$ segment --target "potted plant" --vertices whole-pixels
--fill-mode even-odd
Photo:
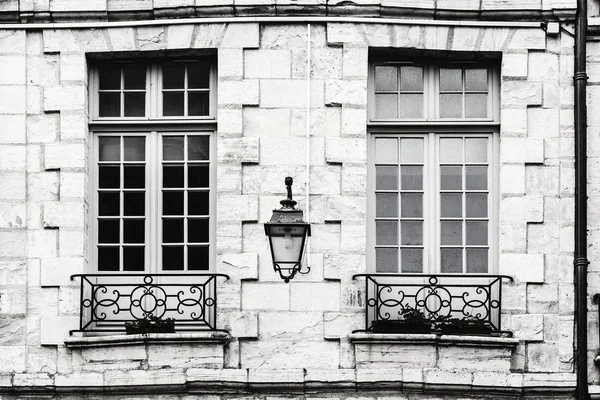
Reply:
[[[442,334],[488,334],[493,332],[492,327],[483,319],[468,315],[463,318],[448,318],[437,324],[437,328],[441,331]]]
[[[125,328],[127,334],[136,334],[159,333],[175,333],[175,320],[171,318],[162,319],[152,315],[147,318],[137,320],[133,321],[125,322]]]
[[[421,310],[413,308],[410,306],[405,306],[400,313],[400,319],[394,320],[379,320],[373,321],[372,328],[374,333],[431,333],[431,322]]]

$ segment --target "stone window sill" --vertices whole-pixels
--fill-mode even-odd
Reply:
[[[430,334],[385,334],[363,333],[354,333],[349,335],[350,342],[357,344],[434,344],[449,345],[453,344],[463,346],[503,347],[511,348],[518,346],[519,340],[515,338],[500,337],[480,336],[442,335]]]
[[[158,333],[127,335],[123,334],[119,335],[95,336],[86,336],[68,337],[64,342],[66,347],[73,349],[82,348],[116,346],[127,346],[152,343],[161,344],[179,344],[183,343],[204,344],[223,344],[228,343],[231,337],[228,332],[218,331],[210,331],[211,332],[175,333]]]

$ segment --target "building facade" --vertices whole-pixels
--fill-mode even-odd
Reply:
[[[0,8],[0,142],[0,399],[29,395],[63,398],[363,398],[426,399],[575,398],[577,357],[587,357],[590,392],[600,394],[600,374],[594,362],[598,348],[598,316],[591,297],[600,290],[596,258],[598,224],[593,205],[598,196],[597,72],[600,50],[591,36],[588,46],[589,264],[588,354],[576,353],[573,257],[575,177],[574,136],[574,0],[512,1],[474,0],[240,1],[11,0],[0,3]],[[263,226],[286,193],[284,177],[294,177],[293,194],[312,229],[302,271],[286,284],[276,272]],[[175,319],[175,333],[125,334],[125,322],[159,317]],[[590,26],[593,33],[598,4],[589,2]]]

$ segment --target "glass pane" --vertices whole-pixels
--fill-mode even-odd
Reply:
[[[120,93],[115,93],[111,92],[109,93],[99,93],[99,117],[120,117]]]
[[[163,243],[182,243],[184,240],[184,219],[171,219],[163,218],[162,222],[163,228],[163,235],[162,239]]]
[[[466,166],[466,190],[487,190],[487,171],[488,167],[484,166]]]
[[[163,116],[184,116],[184,92],[163,92]]]
[[[423,118],[423,94],[400,94],[400,118]]]
[[[209,270],[209,246],[189,246],[188,249],[188,270]]]
[[[415,193],[401,193],[401,217],[422,217],[423,213],[423,195]]]
[[[145,243],[145,220],[128,220],[123,220],[123,229],[124,243]]]
[[[102,165],[99,168],[99,188],[120,188],[120,166]]]
[[[454,69],[440,68],[440,74],[439,91],[462,91],[462,69]]]
[[[188,88],[209,88],[210,66],[206,64],[187,64],[188,80]]]
[[[397,94],[375,94],[375,118],[379,119],[394,118],[398,118],[398,98]]]
[[[465,103],[466,110],[465,115],[466,118],[486,118],[488,115],[488,94],[466,94]]]
[[[466,193],[466,217],[483,218],[487,217],[488,202],[487,201],[488,195],[484,193]]]
[[[210,112],[209,111],[209,92],[203,91],[205,92],[188,92],[188,116],[208,116]]]
[[[398,167],[394,166],[376,166],[376,190],[398,190]]]
[[[424,160],[424,154],[423,150],[424,140],[421,138],[402,138],[400,145],[400,157],[401,163],[405,164],[408,163],[423,164]]]
[[[401,245],[423,245],[423,221],[401,221]]]
[[[462,94],[440,94],[439,108],[439,112],[440,118],[462,118]]]
[[[376,193],[376,217],[398,217],[398,195],[395,193]]]
[[[376,245],[398,245],[398,225],[397,221],[376,221]]]
[[[124,192],[124,216],[145,216],[145,192]]]
[[[120,192],[100,192],[98,196],[99,196],[99,216],[116,216],[120,215]]]
[[[196,243],[209,242],[209,219],[188,219],[188,242]]]
[[[188,160],[209,160],[209,136],[188,136]]]
[[[393,66],[375,66],[375,91],[398,91],[398,84],[397,80],[398,78],[397,67]]]
[[[488,245],[488,221],[467,221],[466,224],[467,233],[466,238],[466,245]]]
[[[458,218],[462,217],[462,194],[458,193],[443,193],[440,195],[441,201],[441,206],[440,204],[441,213],[441,217],[446,218]]]
[[[440,186],[441,190],[462,190],[462,166],[441,166],[440,169]]]
[[[184,64],[168,64],[162,66],[163,76],[163,89],[184,89],[184,84],[185,68]]]
[[[116,64],[106,64],[99,67],[99,90],[120,90],[121,86],[120,84],[121,80],[121,66]]]
[[[124,137],[124,161],[145,161],[145,137]]]
[[[381,273],[394,273],[398,272],[398,248],[376,248],[376,272]]]
[[[188,192],[188,215],[209,215],[209,192]]]
[[[184,160],[184,136],[163,136],[163,160]]]
[[[183,191],[164,191],[163,194],[163,215],[183,215],[184,206]]]
[[[400,75],[401,79],[400,84],[400,91],[423,91],[423,71],[422,67],[408,66],[401,67]]]
[[[163,188],[184,188],[184,165],[170,165],[163,165]]]
[[[397,139],[393,138],[377,138],[375,143],[376,147],[376,164],[398,164],[398,154]]]
[[[452,163],[463,163],[463,138],[440,138],[439,145],[439,158],[441,164]]]
[[[137,89],[138,90],[144,90],[146,87],[146,66],[138,64],[130,64],[128,65],[123,65],[124,83],[124,88],[127,90]]]
[[[208,188],[210,179],[209,172],[209,165],[188,165],[188,187],[193,188]]]
[[[184,246],[162,246],[162,270],[183,270],[184,266]]]
[[[124,93],[124,117],[141,117],[145,116],[145,93],[133,92]]]
[[[144,247],[134,246],[136,247],[123,247],[123,267],[124,271],[145,271],[145,251]]]
[[[441,258],[441,273],[462,273],[462,248],[440,248]]]
[[[465,69],[465,89],[468,91],[488,91],[487,69]]]
[[[119,247],[98,247],[98,271],[119,271]]]
[[[419,166],[401,166],[401,186],[402,190],[422,190],[423,186],[423,167]]]
[[[441,239],[440,241],[442,245],[461,245],[463,241],[462,240],[462,221],[441,221],[440,229],[440,233]]]
[[[124,165],[124,188],[145,188],[145,166],[133,165]]]
[[[467,273],[488,273],[488,249],[476,249],[466,248]]]
[[[419,273],[423,272],[423,249],[401,249],[401,257],[402,273]]]
[[[99,137],[99,161],[120,161],[120,137]]]
[[[465,138],[466,156],[466,163],[487,163],[488,145],[488,138]]]
[[[120,224],[118,219],[99,219],[98,222],[98,242],[103,244],[108,243],[120,243]]]

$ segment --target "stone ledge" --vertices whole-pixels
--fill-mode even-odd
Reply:
[[[127,346],[152,343],[161,344],[195,343],[218,344],[224,344],[230,341],[231,337],[229,332],[216,331],[218,332],[171,333],[157,333],[129,335],[90,336],[86,337],[71,337],[64,340],[65,346],[72,349],[96,347],[119,346]]]
[[[359,344],[429,344],[450,345],[455,344],[463,346],[476,346],[497,347],[515,347],[519,344],[519,339],[502,337],[474,336],[447,335],[425,334],[385,334],[363,333],[354,333],[349,335],[349,339],[352,343]]]

